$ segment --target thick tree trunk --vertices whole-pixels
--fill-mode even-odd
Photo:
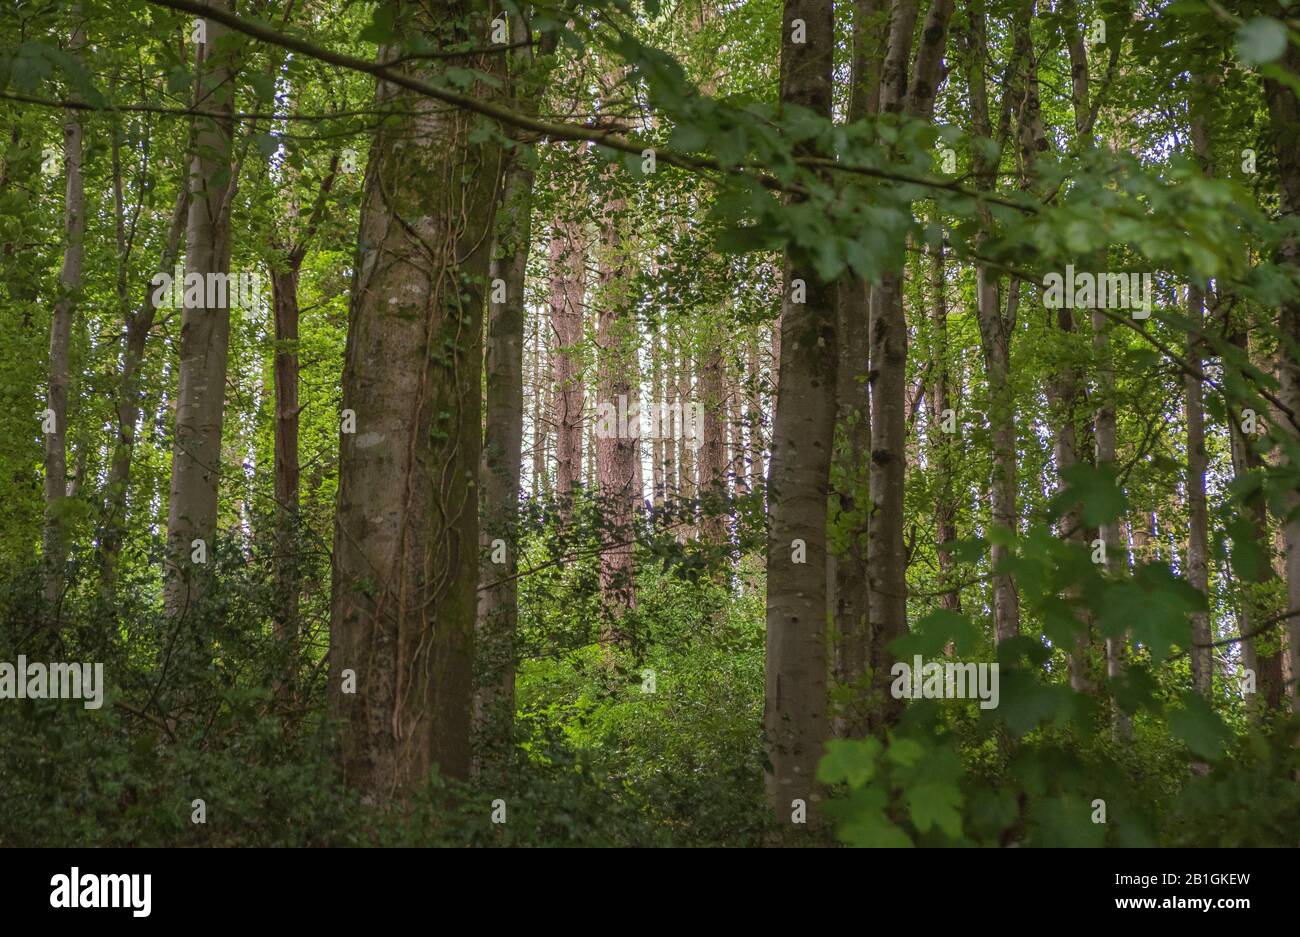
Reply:
[[[790,822],[794,800],[811,807],[816,795],[815,771],[827,734],[827,661],[826,528],[830,462],[834,432],[837,355],[834,289],[818,279],[811,264],[794,250],[786,251],[779,388],[772,437],[772,463],[768,482],[769,512],[765,705],[764,725],[770,769],[765,781],[768,803],[780,823]],[[831,112],[831,78],[834,42],[832,7],[820,0],[786,0],[782,22],[781,97],[784,103],[801,106],[829,119]],[[792,280],[801,279],[806,283],[806,303],[792,303]],[[804,20],[807,41],[798,45],[791,40],[793,19]]]
[[[214,288],[198,308],[186,302],[181,321],[180,360],[167,530],[167,566],[163,600],[168,617],[179,617],[202,600],[210,578],[206,571],[214,560],[229,331],[229,289],[223,298],[216,289],[216,282],[230,273],[229,219],[232,167],[230,162],[232,123],[229,117],[195,117],[195,150],[191,161],[185,273],[188,282],[193,275]],[[218,22],[207,20],[207,42],[196,45],[199,89],[195,104],[206,111],[228,116],[232,111],[234,66],[224,38],[230,32]],[[231,9],[227,0],[220,8]]]
[[[59,294],[52,313],[48,361],[49,375],[46,417],[51,425],[45,434],[43,562],[44,572],[43,592],[51,626],[57,628],[59,619],[58,608],[63,591],[68,543],[65,503],[68,497],[67,448],[68,403],[70,379],[70,351],[74,311],[82,285],[86,215],[83,172],[83,129],[79,110],[69,109],[65,117],[63,127],[63,157],[66,179],[64,213],[64,249],[59,281]],[[87,42],[83,25],[78,19],[67,46],[69,55],[78,60]]]
[[[1269,79],[1265,84],[1265,95],[1268,103],[1273,147],[1277,158],[1280,215],[1293,221],[1300,216],[1300,103],[1294,85]],[[1292,438],[1293,445],[1300,445],[1300,298],[1293,297],[1282,304],[1279,313],[1280,348],[1279,352],[1280,400],[1292,412],[1281,424],[1282,430]],[[1287,504],[1288,515],[1283,525],[1288,602],[1287,612],[1300,611],[1300,493],[1293,493]],[[1286,622],[1290,674],[1293,680],[1300,677],[1300,614],[1293,614]],[[1289,42],[1280,64],[1292,80],[1300,79],[1300,50]],[[1294,268],[1300,268],[1300,239],[1293,237],[1285,241],[1277,260]],[[1292,707],[1300,713],[1300,689],[1292,683]],[[1281,18],[1285,11],[1279,5],[1274,12]]]
[[[473,653],[479,571],[478,474],[482,431],[482,318],[500,154],[496,143],[474,137],[475,117],[381,82],[377,96],[379,106],[410,115],[386,123],[377,131],[367,169],[341,403],[356,414],[356,433],[342,434],[334,552],[329,693],[333,714],[343,725],[342,760],[346,780],[379,797],[415,790],[426,782],[435,764],[445,777],[465,777],[469,771]],[[433,15],[414,2],[391,0],[398,32],[422,36],[436,48],[455,43],[478,45],[488,26],[477,2],[446,3]],[[470,67],[493,71],[499,57],[486,54],[469,58]],[[431,67],[408,62],[400,67],[427,75]],[[384,47],[380,59],[394,58],[398,50]]]

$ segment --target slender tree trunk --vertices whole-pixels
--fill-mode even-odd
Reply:
[[[598,369],[598,413],[594,431],[597,482],[604,525],[600,569],[602,600],[601,643],[607,647],[631,642],[624,618],[636,606],[634,542],[636,510],[642,498],[639,483],[639,387],[636,322],[630,308],[631,297],[628,293],[631,276],[628,248],[620,228],[626,208],[623,198],[609,198],[603,215],[598,273],[600,281],[597,320]]]
[[[480,471],[480,587],[477,614],[477,673],[474,712],[479,761],[504,765],[511,740],[515,702],[515,634],[517,625],[518,515],[522,450],[524,398],[523,389],[524,292],[531,226],[533,172],[522,160],[512,160],[507,170],[497,235],[498,256],[492,260],[489,275],[494,288],[498,280],[505,291],[502,301],[488,301],[486,429]]]
[[[888,645],[908,631],[904,500],[907,463],[907,376],[908,336],[903,294],[903,270],[886,272],[871,293],[871,447],[870,492],[872,507],[867,541],[870,637],[868,655],[874,701],[879,700],[871,716],[873,730],[893,725],[901,715],[904,701],[890,692],[892,665],[895,659]],[[942,64],[952,3],[948,0],[935,0],[927,14],[909,86],[909,65],[918,4],[912,0],[899,0],[891,10],[888,49],[882,70],[880,108],[885,113],[901,112],[927,121],[932,117],[935,97],[942,77]]]
[[[826,561],[826,527],[830,464],[834,433],[837,354],[833,287],[819,280],[811,263],[794,249],[786,250],[779,388],[772,437],[772,460],[768,483],[769,513],[765,705],[764,724],[770,770],[766,778],[767,802],[780,823],[789,822],[799,800],[810,809],[816,794],[815,770],[827,735]],[[834,38],[831,6],[819,0],[786,0],[782,19],[781,102],[802,107],[830,118]],[[791,283],[800,278],[806,285],[806,302],[793,303]],[[794,44],[792,20],[803,19],[807,42]]]
[[[730,442],[727,466],[732,498],[740,498],[748,493],[748,470],[746,464],[746,449],[744,437],[744,419],[742,409],[742,397],[743,373],[728,377],[727,392],[728,430]]]
[[[698,385],[699,401],[703,411],[703,432],[699,454],[699,488],[702,501],[701,524],[701,536],[704,541],[715,544],[723,542],[726,538],[726,518],[723,513],[726,493],[726,409],[724,372],[720,336],[712,334],[707,337],[707,347],[702,356]]]
[[[1094,355],[1098,374],[1094,418],[1095,456],[1098,467],[1106,466],[1115,471],[1117,420],[1116,413],[1114,371],[1109,338],[1109,322],[1101,310],[1093,310],[1092,319]],[[1106,636],[1105,641],[1106,675],[1109,681],[1116,681],[1123,672],[1123,657],[1126,643],[1125,634]],[[1113,552],[1123,550],[1117,521],[1100,526],[1097,534],[1105,546],[1105,567],[1109,570],[1113,564]],[[1113,714],[1115,732],[1122,740],[1131,738],[1131,720],[1115,704]]]
[[[114,405],[117,433],[109,464],[99,542],[101,595],[111,607],[116,591],[116,575],[118,560],[126,530],[127,499],[137,428],[141,413],[141,374],[148,335],[152,327],[157,309],[153,299],[154,286],[150,284],[145,287],[139,311],[126,313],[122,358],[122,374]],[[175,266],[182,237],[185,231],[191,196],[187,177],[179,187],[157,271],[169,274]]]
[[[1259,600],[1259,587],[1273,579],[1275,575],[1272,563],[1262,559],[1254,569],[1242,568],[1238,563],[1234,552],[1233,571],[1240,588],[1238,621],[1240,625],[1242,663],[1245,669],[1255,672],[1257,692],[1253,709],[1257,716],[1280,705],[1284,694],[1282,675],[1282,655],[1274,632],[1255,636],[1254,632],[1273,610]],[[1240,478],[1261,468],[1264,462],[1255,448],[1256,440],[1243,433],[1241,407],[1235,405],[1229,421],[1232,466],[1234,478]],[[1249,539],[1263,547],[1270,543],[1267,506],[1257,493],[1242,508],[1250,528]],[[1228,341],[1246,353],[1250,350],[1246,332],[1229,324]]]
[[[207,564],[214,562],[222,433],[230,324],[228,291],[217,290],[218,281],[230,273],[229,215],[232,180],[231,152],[234,64],[227,48],[229,30],[215,21],[207,20],[206,43],[197,43],[198,107],[223,117],[196,116],[195,145],[189,180],[191,194],[186,235],[186,280],[194,276],[213,289],[204,291],[205,302],[194,307],[187,299],[181,321],[180,359],[167,532],[167,566],[164,590],[164,606],[169,617],[178,617],[202,600],[208,585]],[[229,0],[215,4],[229,11]]]
[[[757,337],[748,344],[748,381],[746,387],[746,420],[748,437],[749,487],[751,491],[761,491],[764,483],[764,457],[762,391],[763,382]]]
[[[572,505],[573,489],[582,479],[583,449],[583,384],[580,351],[583,336],[585,269],[585,253],[578,224],[559,222],[550,242],[550,312],[555,341],[552,358],[552,379],[555,386],[555,427],[557,464],[556,491],[564,517],[568,518]]]
[[[678,475],[677,452],[677,437],[680,431],[680,414],[678,410],[680,399],[677,393],[677,367],[675,354],[670,335],[666,334],[663,348],[664,362],[664,401],[665,412],[663,423],[665,434],[663,449],[665,495],[667,500],[677,508],[681,498]]]
[[[664,397],[663,390],[664,369],[663,364],[663,352],[659,327],[655,326],[651,332],[651,376],[652,440],[651,445],[653,500],[653,508],[656,516],[664,510],[666,494],[665,465],[665,446],[663,414]]]
[[[286,657],[286,670],[281,685],[282,696],[291,697],[296,680],[299,622],[299,586],[298,539],[300,492],[299,437],[299,359],[297,347],[299,320],[298,287],[299,269],[296,263],[271,272],[272,302],[276,343],[274,362],[275,399],[274,484],[276,522],[275,577],[275,610],[273,632]]]
[[[543,331],[539,320],[535,319],[533,323],[532,338],[534,350],[532,376],[532,420],[533,432],[531,456],[531,494],[534,499],[541,497],[547,490],[546,465],[547,415],[549,411],[547,395],[548,382],[544,384],[544,348]]]
[[[82,286],[86,213],[83,173],[83,129],[79,110],[68,109],[63,124],[63,157],[66,179],[64,214],[64,251],[59,280],[59,294],[52,314],[48,362],[49,374],[47,408],[48,429],[45,434],[44,485],[45,506],[43,539],[44,595],[51,626],[57,628],[59,620],[58,607],[62,596],[68,547],[68,531],[64,506],[68,497],[67,440],[68,403],[70,379],[70,351],[74,311]],[[78,8],[76,22],[69,41],[68,54],[78,60],[86,44],[85,32]]]
[[[678,350],[676,394],[679,405],[679,419],[677,464],[679,484],[679,497],[682,501],[682,524],[678,540],[684,541],[694,536],[695,532],[694,522],[697,515],[697,506],[694,502],[698,495],[697,480],[696,455],[702,441],[702,425],[692,417],[692,413],[699,415],[698,409],[699,399],[692,386],[692,355],[689,347],[683,347]]]
[[[479,561],[478,476],[482,429],[482,320],[500,156],[498,145],[474,135],[474,116],[380,81],[378,106],[409,115],[386,123],[375,133],[364,190],[343,386],[343,407],[356,413],[356,433],[341,435],[334,555],[329,689],[332,714],[343,724],[342,755],[345,779],[378,797],[413,791],[426,782],[435,764],[446,777],[465,777],[470,769],[471,705]],[[478,45],[488,30],[487,15],[477,2],[446,3],[434,13],[409,0],[389,0],[398,33],[425,38],[434,48],[454,44]],[[492,72],[500,67],[498,55],[469,56],[469,67]],[[436,78],[441,66],[409,61],[398,67]],[[381,46],[380,60],[394,58],[399,50]]]
[[[955,432],[949,433],[945,427],[950,409],[955,431],[956,412],[951,397],[947,319],[947,283],[943,246],[931,247],[931,284],[933,296],[931,302],[931,377],[929,387],[929,419],[927,423],[931,464],[939,477],[935,502],[935,523],[936,551],[940,575],[946,586],[940,596],[941,607],[951,611],[961,612],[960,593],[954,583],[956,564],[949,544],[957,539],[956,517],[958,508],[953,488]]]
[[[1208,596],[1208,513],[1206,495],[1206,476],[1208,460],[1205,442],[1204,412],[1200,380],[1189,375],[1184,377],[1184,400],[1188,451],[1187,490],[1189,537],[1187,551],[1187,574],[1189,584],[1203,595]],[[1195,612],[1191,617],[1191,664],[1194,689],[1209,699],[1212,693],[1213,667],[1212,631],[1208,612]],[[1204,294],[1199,287],[1193,286],[1188,289],[1189,316],[1195,329],[1202,329],[1204,322]],[[1201,368],[1200,338],[1189,334],[1186,353],[1190,367],[1197,370]]]
[[[1015,396],[1010,382],[1011,343],[1015,328],[1020,281],[1011,281],[1004,313],[998,274],[986,265],[976,263],[975,299],[982,354],[989,393],[989,424],[993,452],[990,507],[992,526],[1012,534],[1018,533],[1017,498],[1017,465]],[[995,138],[988,101],[985,65],[989,50],[984,6],[978,2],[971,11],[972,28],[967,40],[968,85],[974,133],[986,139]],[[993,575],[994,639],[999,642],[1019,635],[1019,598],[1014,578],[1005,568],[1011,553],[1009,544],[995,540],[989,552]],[[976,149],[973,174],[981,188],[992,188],[996,180],[1000,156],[989,157]],[[993,237],[993,218],[986,205],[980,208],[980,229],[976,239],[977,252]],[[1009,117],[1012,92],[1004,88],[1001,106],[1003,118]],[[1005,141],[1005,119],[1000,118],[996,143],[999,154]]]
[[[841,686],[858,688],[834,719],[833,730],[836,736],[859,736],[867,732],[869,707],[863,684],[867,669],[868,643],[870,639],[867,545],[870,500],[871,424],[869,372],[870,346],[870,289],[866,283],[850,273],[838,283],[837,300],[839,351],[836,394],[838,435],[837,439],[834,500],[836,521],[844,541],[842,554],[834,557],[834,680]],[[853,7],[853,51],[849,112],[850,122],[878,114],[883,45],[880,3],[875,0],[855,0]]]

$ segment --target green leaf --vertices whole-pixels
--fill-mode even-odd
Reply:
[[[963,615],[949,609],[937,609],[921,619],[911,631],[890,643],[888,649],[900,659],[907,660],[918,654],[925,658],[939,655],[950,642],[954,644],[958,655],[967,655],[975,652],[981,638],[978,629]]]
[[[1226,742],[1230,736],[1227,728],[1205,699],[1198,694],[1187,690],[1182,697],[1183,708],[1169,712],[1169,727],[1174,736],[1184,742],[1193,753],[1208,760],[1216,760],[1224,754]]]
[[[1276,60],[1284,53],[1287,42],[1286,26],[1272,17],[1260,16],[1243,23],[1237,33],[1237,53],[1242,62],[1247,65],[1258,65]]]
[[[817,767],[817,780],[827,784],[846,783],[853,788],[861,788],[875,775],[877,757],[883,747],[877,738],[869,738],[864,740],[834,739],[827,742],[825,755]]]
[[[905,796],[913,823],[921,833],[926,833],[936,825],[948,836],[955,839],[961,836],[962,826],[958,808],[962,802],[962,796],[956,785],[945,781],[924,781],[907,789]]]
[[[398,38],[396,27],[396,7],[381,4],[373,11],[371,23],[362,30],[359,37],[362,41],[383,45],[392,42]]]

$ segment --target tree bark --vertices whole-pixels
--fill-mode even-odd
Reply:
[[[941,578],[945,586],[940,596],[941,607],[954,612],[961,612],[960,592],[954,583],[957,564],[948,545],[957,539],[956,517],[958,508],[953,487],[955,434],[944,430],[946,411],[953,410],[954,421],[956,416],[951,395],[947,318],[947,282],[944,250],[941,244],[931,248],[931,322],[928,438],[931,462],[938,477],[935,500],[935,522],[936,554]]]
[[[626,207],[623,198],[610,196],[602,217],[597,320],[598,372],[598,403],[595,449],[597,478],[603,522],[601,536],[605,542],[599,559],[602,602],[601,643],[606,647],[627,645],[633,639],[626,626],[626,614],[636,607],[634,538],[636,510],[642,497],[639,483],[639,416],[638,335],[628,292],[631,279],[628,249],[621,228]]]
[[[870,720],[873,731],[892,725],[901,717],[904,701],[889,691],[895,658],[888,645],[908,631],[904,497],[907,465],[907,377],[908,335],[903,296],[903,270],[885,272],[871,294],[870,346],[871,350],[871,453],[870,492],[872,506],[867,543],[870,633],[868,664],[872,673],[873,705]],[[932,117],[935,96],[943,76],[942,65],[952,2],[935,0],[927,13],[910,85],[908,75],[918,4],[912,0],[897,0],[891,12],[888,47],[882,74],[880,110],[926,120]]]
[[[869,707],[864,697],[868,642],[870,638],[867,545],[870,497],[871,413],[868,377],[870,354],[870,288],[859,278],[849,273],[839,282],[836,299],[839,354],[836,387],[838,431],[833,490],[836,521],[845,545],[841,555],[834,557],[834,650],[833,673],[837,685],[858,688],[832,722],[835,736],[857,737],[867,732]],[[853,51],[849,111],[850,122],[878,114],[883,49],[879,0],[855,0],[853,8]]]
[[[380,106],[409,115],[386,123],[375,133],[365,183],[343,384],[343,407],[354,412],[357,432],[341,435],[333,573],[329,694],[333,714],[341,724],[344,778],[377,797],[408,793],[426,783],[435,764],[445,777],[464,777],[469,772],[472,682],[479,559],[478,476],[482,428],[482,320],[500,156],[498,144],[474,136],[475,117],[382,82],[376,94]],[[477,46],[488,31],[486,8],[472,1],[442,4],[434,14],[412,0],[388,0],[399,33],[423,36],[434,48],[458,42]],[[482,53],[466,57],[470,68],[498,70],[500,56]],[[436,74],[440,66],[408,61],[399,67],[418,74]],[[381,61],[396,56],[396,48],[380,47]]]
[[[43,592],[51,627],[58,628],[59,607],[64,587],[68,540],[65,506],[68,496],[67,443],[68,402],[70,381],[70,351],[74,311],[82,287],[86,217],[83,170],[83,127],[78,109],[68,109],[63,124],[63,157],[66,179],[64,213],[64,250],[59,279],[59,294],[52,313],[48,360],[49,373],[47,407],[52,427],[45,435],[44,479]],[[85,29],[78,10],[68,45],[68,55],[79,60],[86,43]]]
[[[1239,603],[1240,646],[1243,666],[1255,673],[1257,692],[1253,709],[1256,717],[1281,705],[1284,693],[1282,674],[1282,651],[1274,648],[1277,643],[1275,634],[1253,635],[1259,623],[1268,618],[1273,610],[1259,600],[1259,588],[1276,576],[1272,562],[1263,559],[1254,570],[1240,568],[1234,553],[1233,571],[1241,592]],[[1241,426],[1241,407],[1234,402],[1235,413],[1230,414],[1229,424],[1232,466],[1234,479],[1262,469],[1263,460],[1255,448],[1256,440],[1246,435]],[[1257,492],[1243,507],[1242,513],[1250,526],[1249,539],[1265,550],[1270,542],[1267,505]],[[1226,323],[1228,330],[1227,341],[1249,354],[1248,334],[1238,325]]]
[[[1264,82],[1279,183],[1279,214],[1293,221],[1300,215],[1300,103],[1294,87],[1272,78]],[[1288,460],[1292,471],[1296,470],[1295,447],[1300,446],[1300,298],[1293,297],[1282,303],[1279,313],[1280,348],[1279,353],[1280,399],[1292,413],[1281,424],[1283,432],[1290,437],[1292,453]],[[1300,610],[1300,493],[1293,492],[1287,501],[1287,515],[1283,523],[1288,603],[1288,611]],[[1294,615],[1287,620],[1287,649],[1292,680],[1300,676],[1300,616]],[[1291,80],[1300,79],[1300,51],[1289,41],[1280,64]],[[1300,269],[1300,240],[1292,236],[1284,242],[1278,256],[1279,262]],[[1300,689],[1292,685],[1292,708],[1300,713]],[[1277,17],[1284,17],[1285,12],[1279,3],[1274,9]]]
[[[836,317],[832,287],[818,279],[809,260],[790,247],[786,255],[779,386],[772,437],[772,460],[768,483],[769,513],[765,704],[764,726],[770,770],[766,777],[767,802],[780,822],[790,821],[793,802],[800,799],[811,810],[816,796],[815,770],[827,735],[826,572],[826,528],[830,462],[834,431],[837,356]],[[817,0],[785,0],[781,62],[781,101],[830,118],[834,37],[831,5]],[[793,19],[804,20],[807,41],[798,45],[791,40]],[[806,303],[791,302],[793,279],[805,280]]]
[[[136,435],[136,426],[140,418],[142,393],[140,373],[143,364],[147,339],[158,309],[153,300],[154,286],[147,284],[139,310],[126,313],[122,358],[122,374],[114,405],[117,433],[111,455],[105,487],[104,506],[99,535],[100,577],[100,593],[111,607],[115,595],[117,564],[126,530],[127,499]],[[157,271],[169,274],[176,264],[181,240],[185,230],[191,195],[187,178],[180,183]]]
[[[1183,379],[1188,462],[1186,487],[1188,519],[1187,574],[1189,584],[1208,599],[1208,573],[1209,551],[1206,479],[1208,460],[1205,440],[1204,405],[1200,379],[1186,374]],[[1209,699],[1212,695],[1213,675],[1212,629],[1208,612],[1196,612],[1191,615],[1191,641],[1190,662],[1194,690]],[[1200,284],[1191,284],[1187,290],[1188,314],[1194,332],[1188,335],[1185,353],[1190,368],[1199,371],[1202,366],[1202,339],[1198,334],[1205,325],[1205,291]],[[1193,103],[1191,136],[1195,155],[1204,173],[1209,176],[1213,175],[1212,152],[1205,113]]]
[[[583,335],[585,272],[585,255],[579,225],[562,221],[557,223],[550,242],[550,313],[555,342],[551,359],[555,414],[553,419],[556,441],[556,493],[564,520],[570,516],[574,487],[582,481],[583,447],[583,404],[584,390],[580,352]]]
[[[211,578],[206,571],[214,561],[229,332],[229,295],[222,297],[213,290],[215,303],[195,308],[187,301],[182,313],[179,374],[167,530],[167,564],[163,603],[168,617],[179,617],[202,600]],[[206,23],[206,43],[197,43],[198,107],[222,116],[195,117],[195,148],[189,178],[191,196],[187,221],[185,274],[188,282],[195,275],[207,284],[230,273],[229,215],[232,190],[231,142],[234,71],[233,52],[227,49],[229,29],[210,19]],[[230,11],[229,0],[214,5]]]
[[[700,527],[702,540],[714,544],[722,543],[727,537],[724,509],[726,493],[726,408],[724,374],[720,336],[711,332],[706,339],[706,347],[701,359],[698,388],[699,402],[703,410],[703,431],[699,453],[699,489],[702,502]]]
[[[1014,535],[1018,532],[1017,497],[1017,441],[1015,400],[1010,381],[1011,343],[1015,329],[1020,283],[1014,280],[1008,291],[1005,312],[1002,304],[1000,276],[986,265],[977,262],[975,296],[981,348],[989,394],[989,420],[993,460],[990,493],[990,515],[993,527]],[[988,102],[985,64],[989,53],[985,10],[982,3],[977,3],[970,12],[971,26],[965,49],[973,131],[980,137],[994,141],[999,154],[1005,144],[1012,93],[1009,88],[1003,91],[996,139]],[[990,563],[993,570],[994,639],[999,642],[1020,635],[1018,590],[1012,575],[1004,569],[1012,553],[1009,544],[995,540],[990,548]],[[977,148],[974,156],[973,175],[982,189],[992,188],[996,180],[1000,157],[988,157]],[[976,238],[977,253],[993,237],[993,219],[986,205],[980,207],[980,230]],[[1019,43],[1013,57],[1024,53]]]

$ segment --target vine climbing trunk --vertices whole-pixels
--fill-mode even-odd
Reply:
[[[375,133],[364,187],[343,382],[342,407],[355,416],[355,433],[342,433],[333,568],[329,697],[340,728],[344,778],[377,797],[409,793],[426,782],[435,764],[445,777],[464,777],[469,772],[473,654],[479,572],[478,476],[482,426],[482,321],[500,157],[498,144],[475,134],[473,117],[381,80],[376,105],[404,116],[387,121]],[[410,0],[389,0],[384,5],[400,35],[419,36],[433,47],[460,44],[478,48],[488,34],[489,6],[472,0],[440,4],[433,10]],[[406,59],[397,68],[436,79],[442,65]],[[478,52],[465,57],[470,66],[490,73],[499,68],[499,56]],[[399,56],[397,48],[380,47],[381,61]]]

